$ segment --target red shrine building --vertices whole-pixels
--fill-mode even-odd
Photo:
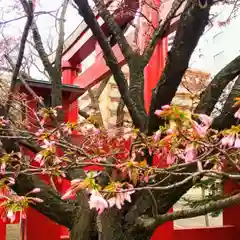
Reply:
[[[66,40],[62,64],[62,82],[63,106],[65,114],[65,121],[77,121],[78,117],[78,98],[83,95],[86,91],[110,77],[110,71],[106,65],[104,60],[102,51],[91,31],[83,21],[67,40]],[[172,0],[160,4],[160,0],[128,0],[126,3],[131,5],[132,12],[137,12],[139,8],[148,19],[141,18],[127,12],[119,14],[116,9],[124,9],[120,1],[109,1],[111,10],[116,10],[115,19],[122,28],[128,26],[130,22],[135,21],[138,27],[138,33],[136,38],[135,28],[129,27],[125,32],[126,38],[132,46],[142,52],[153,30],[152,26],[156,26],[160,18],[165,18],[172,4]],[[173,222],[168,222],[156,229],[151,240],[186,240],[190,239],[201,240],[203,239],[210,240],[216,239],[221,240],[237,240],[240,232],[240,224],[239,220],[240,206],[236,206],[223,211],[223,226],[217,227],[182,229],[174,229]],[[30,207],[27,212],[27,217],[22,228],[24,236],[21,240],[52,240],[69,239],[69,235],[68,231],[65,227],[58,225]],[[144,94],[146,111],[148,111],[150,104],[151,96],[151,92],[159,79],[164,66],[168,50],[168,36],[165,36],[158,44],[148,65],[145,69],[145,79]],[[11,239],[9,233],[19,231],[19,234],[14,236],[19,236],[21,231],[19,227],[21,220],[17,219],[14,224],[0,223],[0,240]],[[50,84],[31,81],[29,83],[34,90],[44,97],[49,95],[50,88]],[[117,44],[112,44],[112,49],[118,61],[119,65],[124,67],[125,60]],[[198,75],[206,81],[210,75],[189,69],[187,78],[194,78]],[[108,28],[102,19],[96,13],[96,19],[107,37],[111,38]],[[174,18],[169,29],[168,35],[175,31],[178,24],[179,18]],[[225,187],[225,193],[233,191],[236,187],[230,182]],[[68,183],[65,181],[58,186],[58,191],[62,192],[68,187]],[[28,101],[30,103],[29,108],[37,108],[37,105],[33,98]],[[25,92],[24,86],[19,83],[18,92]],[[31,114],[26,113],[27,117],[31,118]],[[148,7],[153,3],[155,8]],[[159,11],[154,10],[156,7]]]

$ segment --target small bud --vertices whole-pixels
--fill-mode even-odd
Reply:
[[[35,188],[30,192],[33,193],[38,193],[42,190],[39,188]]]
[[[32,200],[37,203],[42,203],[44,201],[42,199],[38,198],[33,198]]]

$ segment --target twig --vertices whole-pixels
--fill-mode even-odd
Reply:
[[[32,2],[26,5],[24,1],[25,0],[21,0],[21,2],[25,10],[28,14],[27,21],[24,28],[23,34],[21,39],[19,51],[16,65],[14,69],[13,74],[11,79],[11,83],[8,101],[7,100],[6,107],[7,112],[8,112],[11,106],[12,99],[13,93],[14,93],[17,79],[19,73],[23,58],[25,47],[26,42],[29,32],[33,19],[33,9]]]

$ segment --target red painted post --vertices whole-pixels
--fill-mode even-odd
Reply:
[[[151,103],[152,91],[156,86],[158,81],[159,81],[160,77],[165,65],[165,61],[168,49],[167,48],[167,37],[165,37],[165,38],[159,41],[148,64],[145,69],[145,76],[144,97],[145,107],[147,112],[149,111],[150,103]],[[159,16],[157,11],[153,9],[150,9],[150,14],[149,19],[152,19],[152,23],[155,28],[158,25],[159,21]],[[154,1],[156,6],[160,8],[160,0],[151,0],[149,1]],[[145,43],[150,40],[148,39],[143,39]],[[146,46],[146,44],[142,44],[142,46]]]
[[[178,229],[174,230],[174,235],[173,240],[222,240],[237,240],[240,238],[236,236],[236,230],[234,227],[228,226],[224,226],[226,227],[212,227],[196,228]],[[163,233],[160,239],[160,234],[158,239],[157,237],[156,239],[166,240],[170,239],[166,237],[164,233]]]
[[[12,223],[10,223],[9,219],[6,219],[6,222],[3,217],[5,216],[6,218],[4,211],[6,210],[2,207],[0,207],[0,238],[1,240],[5,240],[6,239],[7,231],[7,225],[10,224],[18,224],[22,223],[20,221],[20,215],[18,212],[16,215],[15,221]],[[1,192],[1,194],[5,195],[6,193],[6,192],[3,188],[0,192]],[[0,200],[0,205],[3,201],[4,200]]]
[[[235,238],[236,240],[239,239],[240,229],[240,223],[239,219],[240,213],[240,206],[239,204],[234,206],[233,207],[224,209],[223,214],[223,225],[226,226],[234,226],[236,229]],[[234,192],[239,192],[240,190],[240,184],[229,180],[226,184],[225,182],[224,191],[225,194],[230,194]]]
[[[65,84],[73,85],[74,83],[74,81],[77,76],[77,72],[78,68],[76,66],[72,66],[68,61],[63,61],[62,66],[62,83]],[[67,106],[67,110],[65,113],[65,121],[67,121],[76,122],[78,118],[78,100],[75,101]],[[66,103],[64,104],[69,104],[67,103]]]
[[[26,240],[53,240],[59,240],[60,238],[60,233],[61,229],[59,225],[49,219],[32,208],[27,209],[26,228]]]
[[[27,209],[27,215],[25,228],[26,236],[26,240],[40,240],[44,239],[49,240],[58,240],[65,236],[66,237],[69,235],[68,230],[64,227],[57,224],[38,212],[32,208]],[[72,121],[76,122],[78,115],[78,108],[77,101],[70,106],[67,99],[63,99],[63,108],[65,115],[65,121]],[[63,66],[63,80],[62,78],[63,83],[71,85],[73,84],[73,80],[76,76],[76,69],[65,63]],[[65,192],[69,184],[67,181],[63,180],[62,184],[57,184],[57,187],[60,193]],[[29,101],[29,104],[31,104],[30,109],[36,109],[36,101]],[[27,113],[28,118],[34,116],[31,111]],[[47,182],[49,182],[48,177],[42,176],[40,177]],[[30,118],[30,122],[32,121]]]
[[[145,77],[144,94],[144,98],[145,108],[148,114],[150,106],[152,94],[152,90],[156,87],[158,81],[159,81],[160,77],[165,65],[165,59],[168,51],[167,46],[167,37],[159,41],[149,62],[145,69]],[[168,240],[172,240],[174,232],[173,222],[167,222],[156,229],[151,239],[154,240],[163,239]],[[153,26],[157,26],[159,21],[159,16],[157,11],[153,9],[148,10],[150,11],[145,11],[150,14],[149,19],[151,19]],[[161,167],[164,167],[165,163],[159,162],[162,160],[156,157],[155,156],[153,160],[153,165],[158,166],[161,164]],[[142,47],[146,47],[146,41],[150,39],[142,39],[144,42],[140,43]],[[156,7],[160,7],[160,0],[154,0]],[[146,29],[141,29],[141,34],[145,33],[146,36]],[[150,5],[151,4],[151,0],[149,0]],[[145,7],[147,6],[142,6]]]

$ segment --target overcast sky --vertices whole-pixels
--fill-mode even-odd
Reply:
[[[210,59],[209,55],[212,51],[211,46],[209,42],[217,30],[218,32],[220,28],[215,26],[211,31],[206,34],[202,37],[198,46],[192,58],[191,65],[192,67],[202,69],[207,71],[211,71],[210,66],[206,58]],[[56,44],[57,37],[56,26],[55,18],[49,15],[43,14],[45,15],[40,15],[37,19],[37,24],[46,47],[46,43],[50,39],[54,39]],[[13,19],[22,15],[22,10],[21,5],[19,0],[8,0],[6,5],[6,0],[0,0],[0,21]],[[82,22],[82,18],[79,15],[76,9],[75,9],[69,4],[66,16],[65,29],[66,37],[73,32],[76,27]],[[17,21],[12,22],[6,25],[0,24],[0,31],[4,33],[5,36],[12,36],[17,37],[21,36],[24,26],[26,19],[22,19]],[[62,2],[62,0],[37,0],[38,2],[35,12],[44,11],[53,11],[53,15],[57,14],[54,11],[58,9]],[[221,13],[217,21],[225,20],[229,15],[232,8],[224,6],[225,7],[218,7],[213,10],[213,12],[217,10],[220,14]],[[34,67],[31,72],[36,78],[43,78]],[[12,6],[17,3],[20,10],[12,9]],[[233,39],[240,39],[238,38],[230,38]],[[232,48],[236,46],[233,44]],[[202,57],[198,58],[200,54]],[[229,34],[235,34],[230,32]],[[229,48],[232,46],[226,46]],[[236,22],[239,24],[239,21]],[[41,65],[40,63],[37,65]]]

